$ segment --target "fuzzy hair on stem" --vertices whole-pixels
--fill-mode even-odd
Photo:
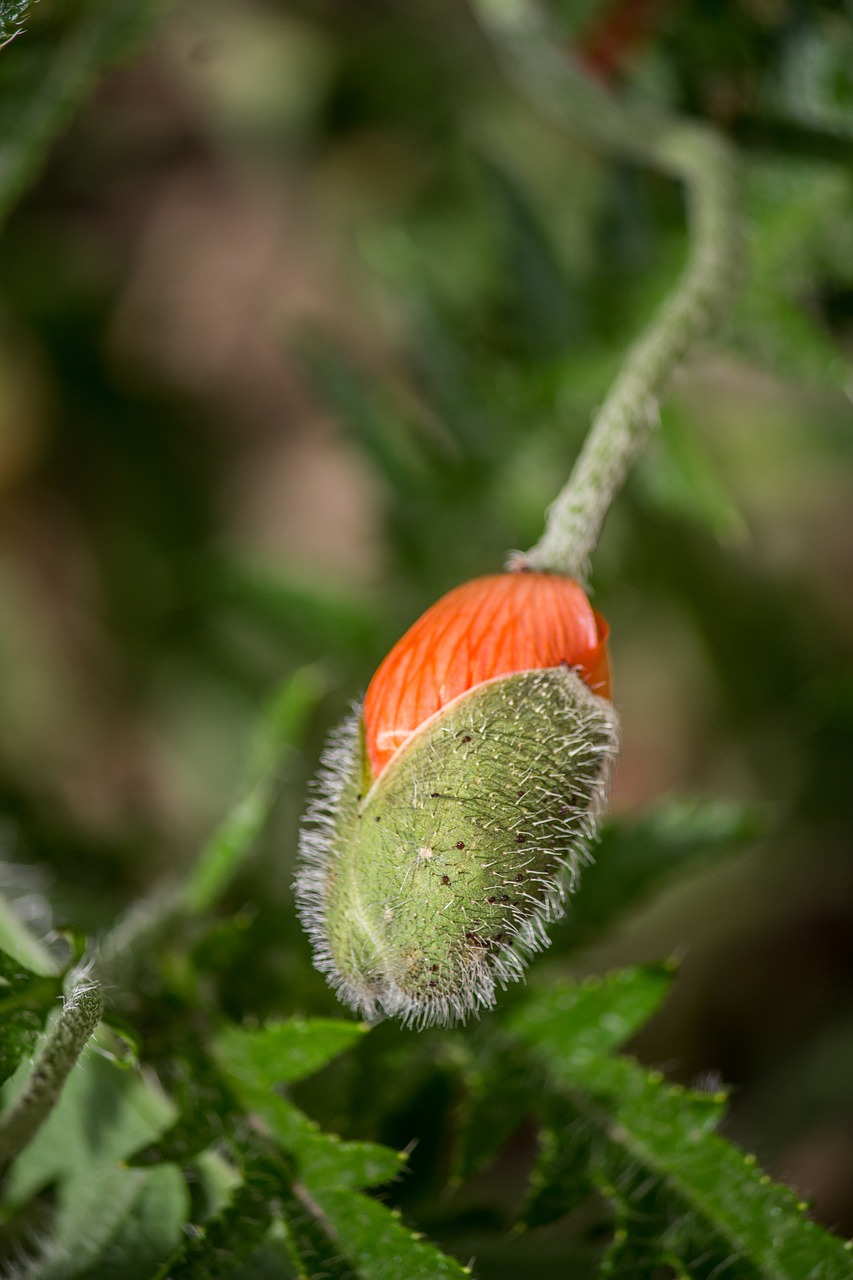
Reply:
[[[0,1118],[0,1169],[31,1141],[58,1100],[66,1080],[100,1021],[103,1010],[103,996],[99,984],[84,971],[79,973],[76,982],[55,1019],[46,1032],[29,1077],[20,1095]]]
[[[687,260],[678,283],[626,353],[620,369],[593,420],[570,477],[549,508],[542,537],[527,553],[512,553],[508,567],[557,572],[587,582],[590,561],[608,511],[632,463],[644,447],[658,416],[658,401],[677,366],[724,320],[733,303],[741,277],[744,237],[739,192],[739,163],[736,151],[724,136],[701,122],[673,118],[642,102],[624,102],[590,79],[571,60],[550,33],[539,7],[530,0],[472,0],[472,5],[504,68],[523,94],[547,117],[601,152],[651,168],[684,184],[690,237]]]

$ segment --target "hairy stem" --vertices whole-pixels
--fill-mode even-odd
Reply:
[[[658,398],[672,372],[698,340],[706,336],[725,315],[739,280],[742,237],[738,206],[736,154],[726,140],[702,124],[671,119],[655,111],[621,103],[573,66],[549,37],[528,0],[472,0],[505,65],[524,92],[550,116],[604,152],[646,165],[685,183],[690,234],[689,259],[678,284],[630,350],[595,418],[568,482],[549,509],[544,535],[526,555],[514,558],[512,567],[560,572],[585,580],[607,510],[623,481],[629,464],[643,447],[656,416]]]
[[[0,1167],[4,1166],[18,1151],[29,1143],[58,1100],[66,1080],[102,1016],[103,999],[100,987],[91,981],[81,981],[68,998],[59,1014],[48,1030],[22,1093],[0,1118]]]

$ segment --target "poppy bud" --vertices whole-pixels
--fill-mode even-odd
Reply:
[[[594,612],[577,582],[551,574],[511,573],[478,578],[451,591],[425,612],[390,652],[370,682],[363,710],[344,725],[324,756],[318,789],[303,828],[297,897],[301,918],[314,942],[315,961],[347,1004],[371,1018],[381,1011],[416,1026],[461,1021],[471,1012],[494,1004],[496,986],[521,976],[527,956],[549,944],[543,925],[559,917],[604,805],[619,734],[611,703],[606,623]]]

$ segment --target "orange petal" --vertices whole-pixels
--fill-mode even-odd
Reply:
[[[378,775],[393,754],[427,719],[453,699],[484,681],[521,671],[567,665],[574,667],[596,693],[610,698],[610,673],[607,646],[608,627],[604,619],[592,609],[580,585],[574,580],[551,574],[519,572],[485,576],[458,586],[434,603],[394,646],[376,672],[368,688],[363,709],[367,748],[374,775]]]

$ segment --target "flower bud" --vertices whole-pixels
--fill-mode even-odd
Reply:
[[[455,589],[432,606],[393,648],[370,683],[363,710],[344,725],[324,756],[318,791],[303,828],[297,894],[300,915],[314,942],[315,960],[345,1002],[369,1018],[384,1012],[414,1026],[455,1022],[495,1002],[496,987],[521,976],[528,955],[548,945],[544,925],[560,916],[603,809],[618,744],[617,721],[610,702],[606,623],[593,611],[577,582],[548,574],[516,573],[480,578]]]

